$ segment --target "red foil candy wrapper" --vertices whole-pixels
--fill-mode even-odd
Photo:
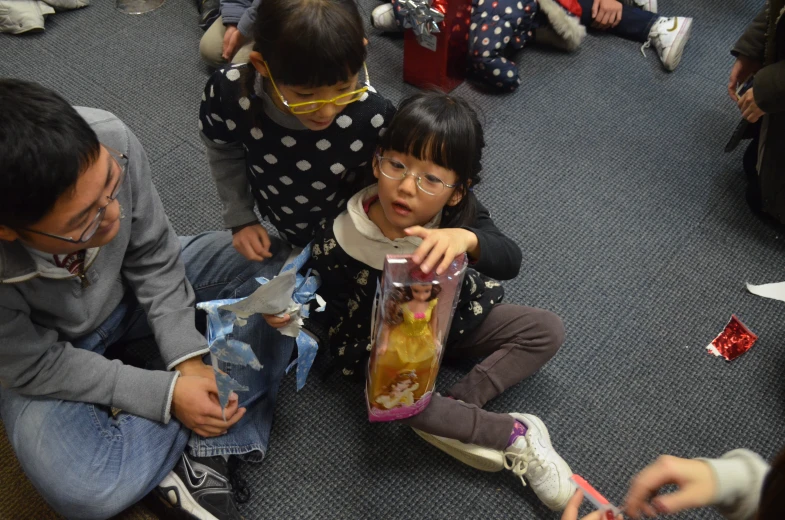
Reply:
[[[433,0],[432,7],[444,14],[444,21],[439,24],[440,32],[433,35],[430,41],[435,40],[435,47],[427,48],[420,44],[412,30],[406,30],[404,38],[404,58],[403,71],[404,81],[420,88],[429,88],[436,87],[446,92],[451,91],[463,82],[466,76],[469,30],[472,4],[471,0]]]
[[[716,356],[722,356],[728,361],[735,359],[749,350],[758,338],[758,336],[752,332],[734,315],[732,315],[729,322],[721,333],[706,347],[708,352]]]

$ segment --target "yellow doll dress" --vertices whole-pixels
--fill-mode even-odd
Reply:
[[[413,383],[418,383],[418,388],[413,392],[414,401],[418,400],[430,387],[436,371],[436,343],[432,333],[430,322],[438,299],[434,299],[429,302],[429,306],[423,316],[417,316],[409,308],[408,304],[402,304],[403,318],[402,323],[392,328],[389,335],[386,352],[377,358],[373,372],[371,376],[372,381],[371,388],[372,402],[377,402],[378,397],[388,392],[389,388],[399,374],[403,372],[413,372],[417,375]]]

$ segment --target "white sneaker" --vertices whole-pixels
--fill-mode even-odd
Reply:
[[[426,441],[434,446],[467,465],[479,470],[489,472],[497,472],[502,470],[505,466],[504,453],[499,450],[495,450],[472,444],[468,444],[452,439],[437,436],[412,428],[412,430]]]
[[[525,487],[527,482],[541,501],[549,508],[554,511],[564,510],[568,502],[574,493],[575,487],[570,479],[572,472],[568,465],[554,449],[551,443],[547,429],[542,421],[535,415],[512,413],[510,415],[527,427],[527,431],[525,435],[518,438],[515,443],[507,448],[504,453],[504,465],[520,478]]]
[[[693,19],[686,17],[660,17],[652,27],[649,35],[650,39],[640,48],[645,57],[644,50],[653,44],[666,70],[672,71],[677,67],[681,60],[684,48],[689,38]]]
[[[378,6],[372,11],[371,18],[371,25],[376,28],[384,32],[397,32],[401,30],[396,20],[392,4],[389,2]]]
[[[657,11],[657,0],[622,0],[623,4],[631,6],[635,6],[645,11],[656,13]]]

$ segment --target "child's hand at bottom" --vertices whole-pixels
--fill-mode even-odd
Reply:
[[[244,227],[233,233],[232,241],[234,248],[248,260],[260,262],[267,258],[271,258],[272,254],[270,251],[271,242],[268,234],[264,227],[260,224],[256,223]]]
[[[660,514],[673,514],[683,510],[702,507],[710,505],[716,491],[717,483],[712,468],[706,463],[700,460],[684,459],[666,455],[659,457],[656,461],[645,468],[633,478],[625,503],[626,514],[635,519],[640,518],[641,514],[652,516]],[[678,490],[669,494],[656,496],[660,488],[670,484],[678,485]]]
[[[405,230],[408,236],[419,236],[423,241],[413,254],[413,261],[420,265],[420,269],[426,274],[435,268],[437,274],[442,274],[449,266],[455,257],[463,253],[468,253],[471,258],[475,259],[479,258],[479,243],[476,235],[470,231],[460,228],[428,229],[421,226],[414,226]]]
[[[578,520],[578,511],[584,497],[582,491],[577,490],[568,503],[560,520]],[[605,520],[601,511],[595,511],[581,518],[581,520]],[[616,520],[621,520],[623,516],[618,515]]]

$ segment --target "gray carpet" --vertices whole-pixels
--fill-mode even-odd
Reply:
[[[785,378],[783,304],[747,294],[742,284],[783,280],[783,239],[753,218],[744,203],[740,153],[724,155],[722,149],[739,116],[724,88],[732,61],[728,50],[763,0],[661,0],[661,12],[695,16],[696,25],[683,62],[674,74],[664,73],[652,51],[644,59],[635,44],[605,35],[591,35],[577,54],[530,48],[518,56],[524,85],[513,95],[491,96],[462,85],[457,91],[480,106],[486,121],[485,181],[477,191],[500,225],[524,248],[524,264],[520,278],[507,284],[509,301],[548,308],[563,316],[569,336],[561,352],[542,371],[488,405],[491,410],[536,413],[548,424],[554,444],[568,462],[614,502],[621,501],[630,477],[661,452],[684,456],[716,456],[735,447],[749,447],[770,459],[783,443]],[[404,426],[367,424],[361,389],[334,378],[323,382],[314,376],[302,392],[295,393],[293,378],[285,380],[267,459],[259,465],[243,467],[254,495],[242,511],[249,518],[555,518],[510,473],[483,474],[461,465],[425,443]],[[74,103],[100,107],[117,113],[140,137],[152,161],[155,180],[176,230],[183,235],[220,227],[218,202],[195,126],[199,99],[207,74],[197,52],[200,35],[192,2],[171,0],[159,11],[138,18],[117,14],[111,0],[97,0],[87,9],[49,18],[46,33],[22,37],[0,36],[0,75],[33,79],[58,90]],[[416,90],[402,83],[402,41],[370,31],[369,66],[374,86],[394,101]],[[735,312],[761,338],[750,353],[731,363],[709,356],[703,349]],[[445,367],[439,386],[446,387],[469,366]],[[714,512],[685,513],[681,518],[715,518]],[[361,0],[368,13],[377,2]]]

